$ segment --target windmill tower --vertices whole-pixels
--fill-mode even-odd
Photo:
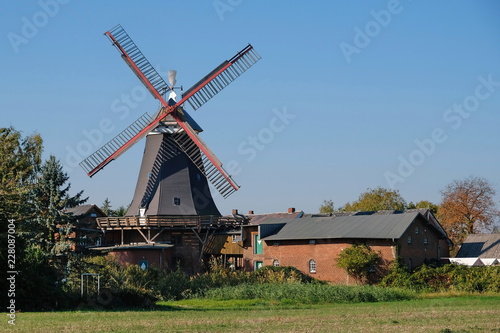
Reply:
[[[261,58],[250,44],[230,59],[222,63],[185,92],[178,101],[176,91],[176,71],[168,71],[168,85],[146,58],[119,24],[105,34],[120,53],[121,57],[153,96],[160,102],[160,108],[153,117],[145,113],[118,135],[80,163],[90,178],[136,143],[146,136],[146,145],[132,203],[125,218],[98,218],[99,226],[106,231],[115,232],[114,240],[116,244],[116,234],[120,234],[118,244],[122,246],[133,243],[157,246],[168,241],[168,233],[164,232],[166,227],[170,230],[192,231],[201,244],[200,259],[203,255],[203,248],[210,235],[222,226],[229,227],[242,222],[221,218],[208,187],[209,182],[225,198],[235,192],[239,187],[224,169],[221,162],[202,140],[198,134],[202,129],[183,107],[187,102],[195,111],[238,77]],[[129,230],[136,230],[142,238],[140,242],[133,242],[137,233],[131,235]],[[170,245],[175,242],[170,234]]]

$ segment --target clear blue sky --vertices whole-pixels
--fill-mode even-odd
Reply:
[[[169,69],[176,69],[178,83],[188,88],[220,63],[251,42],[263,59],[192,115],[203,128],[202,138],[226,165],[231,161],[239,166],[233,177],[242,188],[226,200],[215,194],[216,201],[222,213],[229,214],[232,208],[259,213],[283,211],[292,206],[310,213],[316,212],[324,199],[332,199],[337,207],[354,200],[367,188],[394,186],[407,201],[429,200],[439,204],[441,190],[454,179],[473,175],[487,178],[500,193],[500,3],[496,1],[250,1],[246,0],[194,1],[79,1],[57,0],[19,1],[7,0],[0,5],[0,94],[1,126],[13,126],[27,135],[35,131],[44,137],[46,159],[51,153],[60,159],[69,175],[73,191],[84,190],[90,202],[100,205],[107,196],[115,208],[131,202],[139,168],[144,142],[138,144],[91,179],[76,164],[87,155],[86,148],[97,149],[144,113],[155,113],[158,103],[149,95],[144,95],[141,84],[120,58],[103,33],[120,22],[153,65],[163,74]]]

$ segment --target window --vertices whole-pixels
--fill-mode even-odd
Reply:
[[[180,202],[181,202],[180,198],[176,197],[175,198],[174,196],[173,201],[174,206],[180,206]]]
[[[316,240],[309,240],[309,244],[313,244],[312,245],[316,244]]]
[[[201,181],[201,174],[196,174],[196,179],[198,182]]]
[[[90,217],[97,217],[97,214],[96,213],[92,213],[91,212]]]
[[[427,245],[428,243],[428,237],[425,237],[423,243],[424,241],[424,245]]]
[[[419,233],[419,228],[417,227],[415,227],[415,234],[418,235]]]
[[[407,240],[407,243],[410,244],[412,243],[412,239],[410,235]]]
[[[410,257],[408,260],[408,268],[411,269],[413,268],[412,260]]]
[[[316,273],[316,261],[312,259],[309,262],[309,272],[312,273]]]
[[[258,234],[255,234],[253,238],[254,240],[254,245],[253,243],[254,249],[254,254],[262,254],[263,252],[263,245],[261,240],[260,239]]]
[[[275,259],[273,262],[273,266],[275,267],[279,267],[280,266],[279,261],[280,260]]]
[[[263,268],[263,262],[261,261],[254,261],[254,270],[257,270],[261,268],[262,266]]]

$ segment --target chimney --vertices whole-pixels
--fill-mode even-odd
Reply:
[[[251,209],[248,213],[248,215],[254,215],[254,211],[252,210]]]
[[[292,208],[288,208],[288,213],[290,214],[295,212],[295,208],[291,207]]]
[[[238,209],[233,209],[232,212],[233,215],[238,215]]]

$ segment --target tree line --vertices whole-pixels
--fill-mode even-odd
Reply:
[[[495,224],[500,216],[494,197],[496,193],[493,184],[484,178],[473,176],[469,176],[463,179],[454,180],[441,191],[441,203],[437,204],[424,200],[415,203],[406,201],[397,190],[378,187],[373,189],[369,188],[359,196],[357,200],[350,202],[335,210],[333,200],[324,200],[319,209],[321,214],[332,214],[338,212],[396,210],[402,211],[419,208],[429,209],[438,219],[452,241],[455,245],[455,252],[469,234],[491,232],[499,232],[499,227]]]

